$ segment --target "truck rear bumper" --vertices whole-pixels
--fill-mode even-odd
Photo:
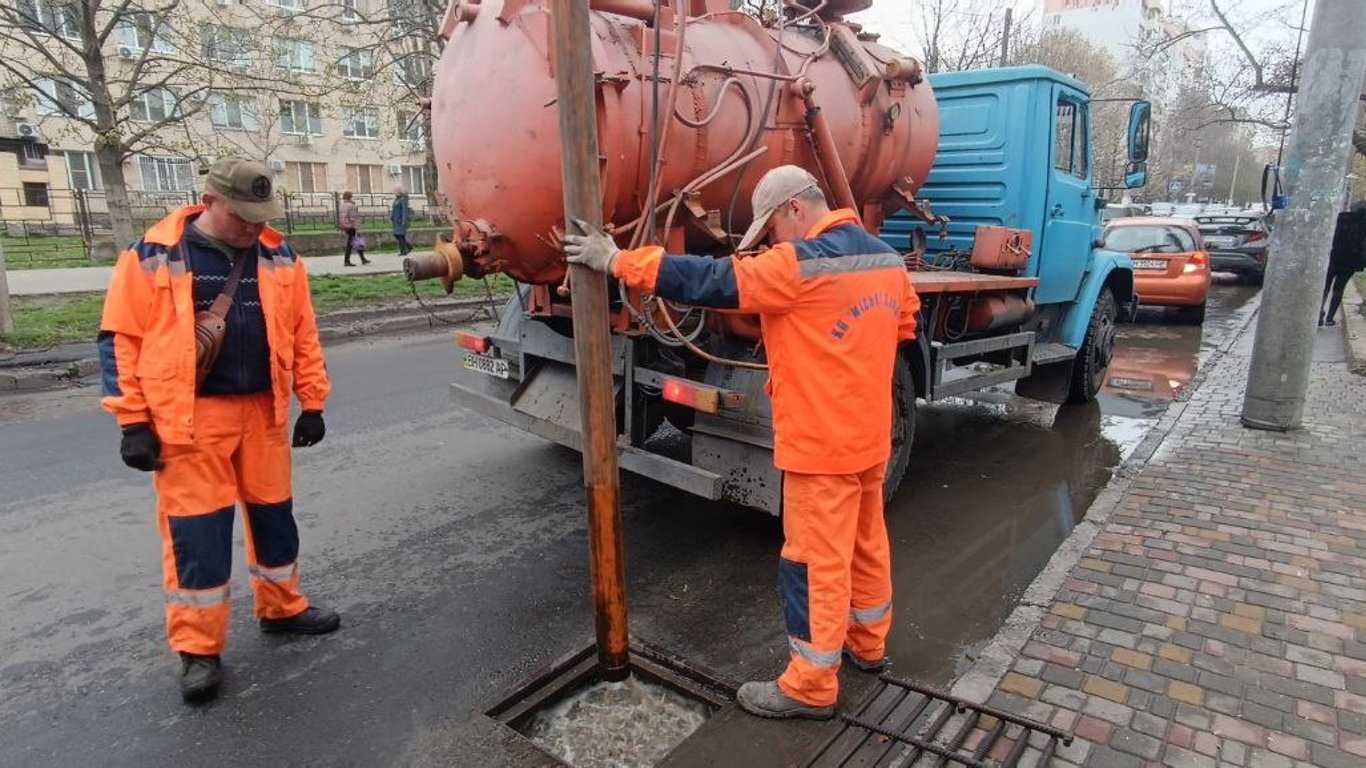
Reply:
[[[575,450],[580,450],[580,436],[577,430],[560,421],[533,415],[518,409],[516,405],[527,389],[515,381],[495,380],[480,376],[477,380],[450,384],[450,398],[453,403],[498,420],[514,427]],[[617,441],[620,468],[710,500],[722,499],[722,477],[718,474]],[[575,400],[559,410],[578,421],[578,405]]]

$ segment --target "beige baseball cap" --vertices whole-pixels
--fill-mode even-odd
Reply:
[[[283,209],[278,199],[273,194],[273,186],[269,169],[261,162],[239,158],[224,158],[215,162],[209,169],[205,183],[205,190],[226,199],[233,213],[245,221],[256,223],[263,223],[283,216]]]
[[[753,221],[737,247],[737,250],[746,250],[753,247],[762,237],[768,229],[770,219],[777,208],[808,189],[814,188],[819,189],[819,184],[815,177],[805,169],[795,165],[784,165],[769,170],[760,180],[752,196]]]

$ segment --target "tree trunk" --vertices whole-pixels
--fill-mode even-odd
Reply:
[[[114,241],[117,249],[121,250],[131,244],[138,235],[134,227],[122,160],[122,149],[117,146],[109,146],[96,141],[95,153],[103,179],[106,203],[110,216]]]

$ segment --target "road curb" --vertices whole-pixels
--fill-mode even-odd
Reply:
[[[1175,401],[1129,457],[1121,463],[1088,509],[1084,518],[1060,545],[1043,569],[1028,586],[1019,602],[967,671],[953,682],[951,690],[954,695],[973,701],[985,702],[998,687],[1001,680],[1010,669],[1076,566],[1119,505],[1135,479],[1161,447],[1176,424],[1184,414],[1192,397],[1227,354],[1234,348],[1253,325],[1260,311],[1260,296],[1258,308],[1249,313],[1242,326],[1214,351],[1179,399]]]
[[[428,328],[447,326],[455,327],[470,322],[494,317],[487,298],[472,298],[431,303],[421,306],[339,310],[319,317],[319,338],[325,345],[365,337]],[[0,360],[0,393],[44,391],[77,385],[82,379],[99,373],[98,355],[93,344],[85,345],[65,345],[46,352],[20,353],[6,360]],[[500,306],[507,296],[494,296],[494,306]]]
[[[1358,290],[1354,279],[1347,282],[1342,305],[1347,346],[1349,369],[1355,374],[1366,375],[1366,318],[1361,313],[1363,299]]]

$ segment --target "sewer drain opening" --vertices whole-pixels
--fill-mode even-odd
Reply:
[[[803,764],[804,768],[858,766],[945,766],[951,764],[979,768],[1014,768],[1031,749],[1038,758],[1029,764],[1046,767],[1059,746],[1071,744],[1072,736],[1059,729],[985,705],[973,703],[915,682],[884,674],[861,702],[853,715],[841,714],[842,725]]]

